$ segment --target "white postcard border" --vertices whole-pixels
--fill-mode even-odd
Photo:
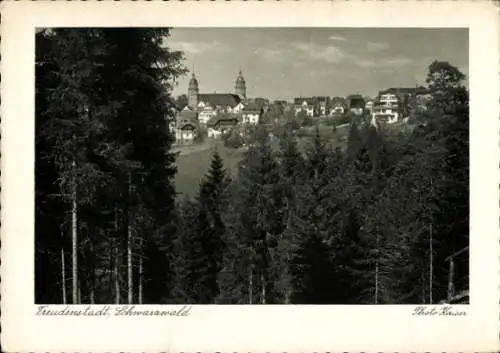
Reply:
[[[1,247],[1,337],[4,350],[23,352],[116,352],[120,351],[163,352],[171,351],[232,352],[362,352],[426,351],[435,352],[497,351],[499,344],[499,176],[499,81],[498,77],[499,37],[498,12],[493,2],[361,1],[304,1],[294,2],[6,2],[2,3],[1,80],[1,152],[2,158]],[[114,317],[104,318],[82,317],[39,317],[34,304],[34,198],[34,28],[52,26],[106,26],[279,27],[469,27],[469,82],[471,102],[470,147],[471,208],[470,267],[470,305],[455,307],[468,313],[466,317],[412,317],[413,306],[193,306],[188,317]]]

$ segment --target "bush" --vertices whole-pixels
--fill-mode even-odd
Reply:
[[[236,149],[242,147],[244,142],[243,139],[237,131],[233,130],[223,135],[224,146],[229,148],[233,148]]]
[[[313,119],[311,117],[307,116],[303,118],[302,122],[302,126],[312,126],[313,124]]]
[[[198,130],[194,140],[196,143],[200,143],[204,142],[208,135],[208,131],[205,127],[201,126],[200,126]]]
[[[336,118],[337,125],[341,125],[349,123],[351,120],[351,116],[348,114],[344,114]]]
[[[330,118],[325,118],[324,123],[327,126],[336,126],[337,124],[335,120],[336,119]]]
[[[286,123],[286,127],[289,128],[291,128],[291,130],[296,131],[294,130],[299,130],[301,126],[298,120],[294,118]]]

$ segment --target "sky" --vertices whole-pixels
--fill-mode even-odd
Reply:
[[[193,67],[197,77],[201,93],[233,93],[236,78],[240,68],[246,81],[247,97],[262,97],[272,99],[287,99],[310,96],[345,96],[356,93],[373,97],[380,90],[392,87],[410,87],[424,83],[428,67],[433,60],[444,60],[459,68],[464,74],[468,75],[468,29],[354,28],[172,28],[170,37],[165,42],[168,47],[185,52],[184,65],[191,71],[179,80],[173,95],[185,94]]]

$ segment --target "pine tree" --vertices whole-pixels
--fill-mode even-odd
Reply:
[[[73,231],[73,261],[73,273],[72,278],[74,300],[109,302],[122,294],[112,287],[122,287],[120,282],[109,279],[111,259],[118,265],[122,257],[133,249],[137,241],[153,241],[153,229],[159,230],[156,240],[161,239],[172,219],[169,215],[172,211],[175,194],[172,184],[174,156],[169,152],[171,138],[165,129],[164,118],[170,111],[169,92],[173,78],[182,73],[179,54],[160,46],[168,31],[151,29],[56,29],[37,34],[37,238],[40,256],[37,262],[37,300],[45,301],[54,294],[42,294],[43,283],[54,274],[43,277],[38,270],[43,262],[57,263],[48,234],[54,234],[42,220],[48,216],[62,226],[63,232]],[[139,238],[137,228],[144,222],[134,222],[134,216],[139,208],[155,226],[149,225],[144,229],[149,236]],[[131,291],[134,266],[129,255],[128,279]],[[127,278],[120,267],[116,267],[114,279]],[[158,277],[150,276],[150,282],[163,282],[163,271]],[[162,258],[169,257],[164,246],[159,250]],[[70,249],[64,241],[63,252]],[[144,175],[140,181],[136,174]]]

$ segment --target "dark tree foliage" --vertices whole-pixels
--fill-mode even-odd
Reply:
[[[169,301],[172,276],[169,255],[171,237],[175,230],[173,178],[175,174],[175,156],[170,151],[172,138],[166,129],[165,120],[171,115],[173,106],[169,94],[174,79],[184,72],[180,62],[183,54],[166,49],[162,44],[169,31],[165,29],[61,29],[37,32],[36,75],[36,126],[37,132],[36,161],[37,209],[36,240],[40,255],[36,267],[43,275],[37,276],[36,302],[61,302],[61,286],[56,286],[58,294],[45,287],[48,278],[64,278],[69,282],[72,274],[61,272],[63,257],[68,268],[78,260],[78,290],[79,302],[99,302],[124,301],[126,290],[126,267],[132,270],[130,279],[136,279],[135,292],[142,291],[133,300],[148,303]],[[71,233],[76,236],[78,255],[61,257],[54,247],[61,249],[63,254],[70,253],[69,238]],[[133,255],[132,263],[127,264],[126,256],[127,248]],[[142,272],[139,281],[138,266]],[[71,204],[75,211],[70,215]],[[135,285],[129,279],[128,286]]]
[[[307,123],[304,111],[293,117],[293,111],[285,111],[281,105],[271,106],[260,123],[245,134],[248,144],[234,181],[230,179],[220,155],[215,150],[195,198],[177,201],[173,180],[176,173],[175,155],[171,150],[173,139],[165,124],[185,102],[185,96],[175,100],[170,96],[175,79],[184,73],[181,53],[168,50],[168,29],[61,29],[38,32],[36,45],[36,284],[36,303],[76,302],[80,303],[309,304],[386,304],[438,302],[447,296],[448,277],[446,257],[468,245],[469,210],[468,93],[462,82],[465,76],[447,62],[432,62],[426,82],[431,98],[426,107],[412,117],[412,125],[404,128],[370,124],[365,118],[351,121],[345,149],[335,147],[316,129],[314,136],[305,144],[294,123]],[[460,278],[467,280],[468,258],[456,262]],[[228,136],[237,148],[244,142],[238,133]]]
[[[225,227],[222,212],[225,205],[226,193],[230,182],[220,156],[216,150],[213,155],[209,170],[201,184],[198,196],[195,202],[186,202],[183,207],[184,221],[184,229],[179,231],[182,235],[180,253],[182,254],[181,267],[186,272],[181,287],[193,303],[208,304],[214,303],[219,295],[218,275],[223,265],[224,239]]]

